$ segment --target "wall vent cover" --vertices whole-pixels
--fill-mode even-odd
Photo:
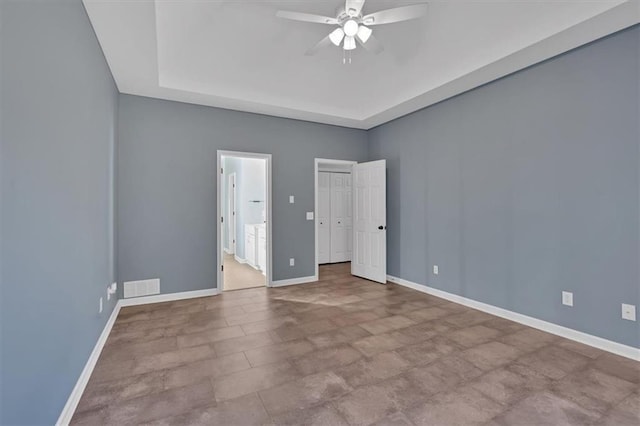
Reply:
[[[144,296],[160,294],[160,279],[149,279],[147,280],[143,280],[124,282],[123,286],[124,292],[124,298],[127,298]]]

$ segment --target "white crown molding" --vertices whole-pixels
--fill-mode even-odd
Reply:
[[[370,129],[445,100],[529,67],[624,29],[640,23],[640,0],[630,0],[580,23],[505,57],[397,105],[361,120],[359,124],[361,128]]]
[[[334,106],[310,104],[304,101],[288,104],[238,94],[230,97],[190,90],[183,90],[163,86],[160,77],[157,53],[156,3],[152,1],[130,2],[120,2],[116,0],[83,0],[120,92],[135,95],[260,114],[367,130],[465,92],[634,25],[640,23],[640,1],[628,0],[515,52],[482,66],[458,76],[451,75],[448,80],[429,89],[417,88],[404,99],[395,100],[393,104],[377,103],[368,109],[342,110]],[[141,58],[134,71],[128,69],[127,55],[135,51],[134,57]],[[116,36],[111,35],[116,24],[121,28]],[[122,49],[123,37],[127,42],[127,49]],[[131,80],[125,77],[130,74],[134,75]],[[149,79],[150,74],[159,78]]]
[[[294,285],[303,284],[318,281],[318,277],[314,275],[315,276],[309,276],[290,279],[281,280],[273,281],[271,287],[280,287]]]
[[[386,277],[390,282],[447,300],[531,327],[562,337],[575,341],[637,361],[640,361],[640,349],[615,342],[572,329],[525,315],[444,291],[389,275]]]

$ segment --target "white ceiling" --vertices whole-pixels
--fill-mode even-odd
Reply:
[[[276,10],[292,10],[334,16],[341,0],[289,0],[282,1],[248,0],[83,0],[120,92],[365,129],[370,128],[634,24],[640,22],[640,4],[638,0],[564,0],[428,1],[428,15],[418,20],[374,27],[374,34],[386,48],[380,55],[372,55],[359,48],[354,51],[351,65],[342,65],[342,49],[331,46],[315,56],[305,56],[304,52],[335,28],[325,25],[296,22],[275,18]],[[424,1],[366,0],[365,13]]]

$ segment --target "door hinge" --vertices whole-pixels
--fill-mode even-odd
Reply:
[[[220,170],[221,175],[222,174],[224,174],[223,169],[222,167]]]
[[[221,218],[221,223],[225,222],[224,221],[224,219],[222,216]]]
[[[224,271],[224,265],[221,265],[221,271]]]

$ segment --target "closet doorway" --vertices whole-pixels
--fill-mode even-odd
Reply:
[[[319,265],[334,263],[350,262],[352,254],[353,226],[352,209],[353,205],[352,198],[353,194],[352,185],[352,168],[357,162],[351,161],[316,158],[314,167],[315,181],[315,274],[319,278]]]
[[[234,290],[271,285],[271,155],[240,152],[218,151],[218,288],[222,291]]]

